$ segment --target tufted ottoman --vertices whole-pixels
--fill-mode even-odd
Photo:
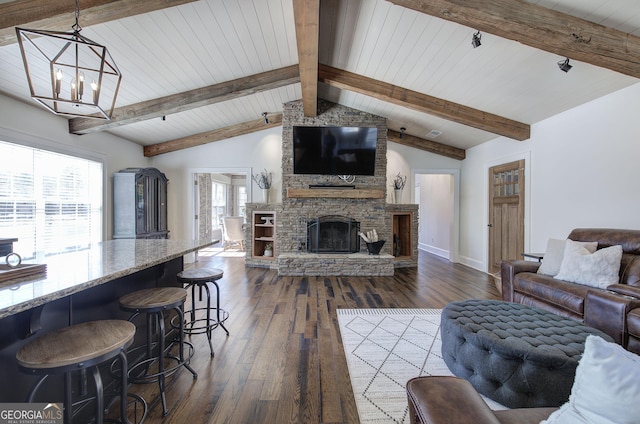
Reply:
[[[443,309],[441,321],[442,355],[452,373],[469,381],[477,391],[509,408],[559,406],[568,400],[578,362],[582,354],[587,336],[591,334],[597,335],[608,341],[613,341],[610,337],[600,331],[573,320],[539,309],[519,304],[492,300],[468,300],[449,304]]]

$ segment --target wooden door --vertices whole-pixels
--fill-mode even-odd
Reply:
[[[523,159],[489,168],[489,273],[499,272],[501,260],[520,259],[524,248],[524,169],[525,163]]]

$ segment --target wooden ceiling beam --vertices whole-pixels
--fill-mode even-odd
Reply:
[[[439,117],[448,120],[521,141],[530,139],[530,126],[526,124],[459,104],[431,96],[359,75],[325,65],[319,64],[319,81],[338,88],[356,92],[387,102]]]
[[[303,111],[304,115],[308,117],[315,117],[317,113],[318,58],[319,38],[319,12],[320,4],[319,0],[293,0],[293,7],[295,22],[299,67],[300,79],[302,91]]]
[[[256,120],[242,123],[223,128],[197,134],[144,147],[144,156],[150,157],[179,150],[206,144],[213,142],[247,134],[282,125],[282,114],[268,115],[268,123],[265,123],[263,119]]]
[[[640,37],[618,30],[521,0],[494,0],[472,1],[437,0],[387,0],[394,4],[469,27],[481,31],[519,42],[535,48],[625,74],[640,79]]]
[[[115,109],[111,120],[100,120],[89,118],[74,118],[69,120],[69,132],[75,134],[84,134],[106,130],[129,124],[160,117],[221,102],[260,92],[285,86],[299,82],[299,73],[297,64],[286,67],[217,84],[122,107]]]
[[[16,0],[0,4],[0,46],[12,44],[17,42],[15,27],[26,27],[33,29],[64,31],[72,31],[72,26],[75,22],[75,3],[71,1],[31,0]],[[192,2],[197,0],[79,0],[80,12],[80,26],[86,27],[106,22]]]
[[[387,130],[387,140],[393,142],[411,147],[458,160],[464,160],[466,156],[466,150],[450,146],[429,140],[406,134],[402,134],[399,132],[392,130]]]

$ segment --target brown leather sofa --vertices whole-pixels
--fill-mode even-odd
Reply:
[[[491,410],[480,396],[467,380],[455,377],[443,376],[424,376],[414,378],[408,381],[406,387],[408,400],[410,424],[416,424],[420,423],[427,424],[449,423],[464,424],[512,424],[538,424],[558,408],[520,408],[497,411]]]
[[[608,287],[607,291],[603,293],[592,292],[588,294],[587,301],[587,316],[585,320],[586,324],[600,329],[613,337],[615,341],[630,351],[640,355],[640,287],[622,284],[616,284]],[[622,328],[612,329],[611,323],[617,326]],[[602,328],[608,325],[608,330],[602,330]],[[603,311],[596,315],[595,311]],[[603,304],[607,304],[605,308],[602,308]],[[598,319],[606,322],[595,321]]]
[[[623,251],[621,262],[619,284],[610,285],[606,290],[560,280],[536,272],[540,265],[538,262],[519,260],[501,262],[501,273],[502,295],[503,300],[541,308],[563,316],[580,320],[607,333],[618,343],[636,353],[640,353],[640,230],[602,229],[574,229],[567,238],[576,241],[598,241],[598,249],[621,244]]]

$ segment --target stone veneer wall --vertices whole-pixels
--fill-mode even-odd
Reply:
[[[388,208],[409,211],[417,210],[417,205],[404,205],[410,207],[402,209],[402,205],[386,205],[387,137],[386,119],[381,117],[322,100],[318,101],[318,115],[314,117],[304,117],[302,100],[284,103],[282,139],[282,205],[247,204],[247,222],[251,222],[251,213],[255,210],[276,210],[276,227],[275,258],[271,260],[250,257],[251,245],[247,245],[246,265],[278,268],[281,275],[393,275],[394,267],[417,266],[417,239],[415,243],[415,256],[410,259],[395,260],[391,254],[393,245],[391,231],[391,213]],[[384,194],[381,199],[321,198],[289,198],[287,192],[289,188],[307,188],[314,184],[347,185],[338,176],[293,174],[293,126],[336,126],[377,127],[378,135],[374,176],[357,176],[353,183],[357,189],[373,189],[382,190]],[[339,215],[352,218],[360,222],[361,232],[376,229],[380,239],[387,240],[379,256],[368,256],[366,245],[362,240],[360,253],[347,255],[319,255],[306,253],[306,224],[308,220],[326,215]],[[416,213],[414,235],[418,234]],[[248,242],[251,237],[250,228],[247,235]]]
[[[375,228],[381,239],[390,239],[390,228],[385,225],[386,174],[387,160],[386,154],[387,138],[386,118],[377,116],[321,100],[318,104],[318,115],[314,117],[304,117],[302,101],[298,100],[284,104],[282,142],[282,188],[283,210],[279,218],[283,232],[276,234],[281,253],[306,252],[306,247],[300,245],[301,240],[306,243],[306,220],[321,216],[330,215],[340,215],[352,218],[360,222],[360,228],[364,232]],[[287,196],[287,188],[307,188],[312,184],[347,184],[335,176],[293,174],[293,126],[335,126],[378,127],[375,176],[357,176],[354,185],[359,189],[384,189],[385,196],[380,199],[291,198]],[[386,245],[380,253],[390,254],[390,247]],[[361,242],[361,251],[366,252],[366,245]]]

